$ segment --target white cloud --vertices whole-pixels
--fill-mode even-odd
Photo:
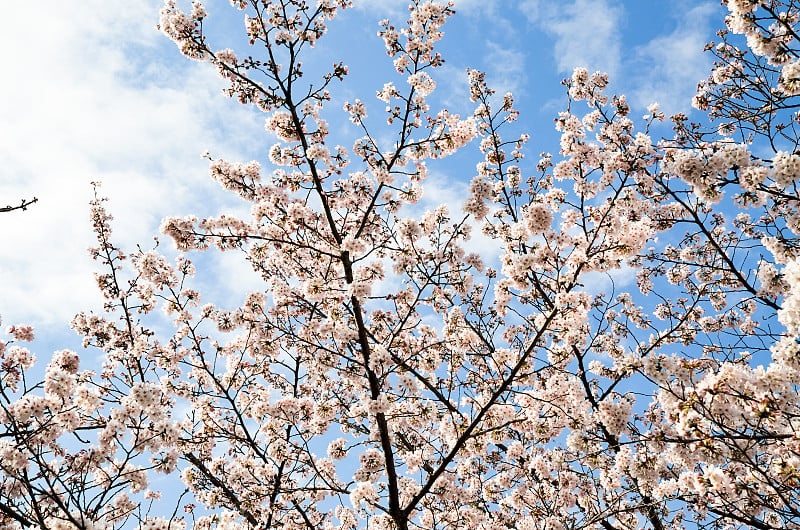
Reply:
[[[423,212],[433,210],[440,205],[445,205],[453,222],[460,221],[465,215],[463,208],[464,203],[469,196],[469,179],[460,179],[451,174],[447,174],[438,170],[432,170],[429,177],[423,182],[424,193],[420,202],[402,213],[402,216],[408,216],[418,219],[422,217]],[[472,229],[470,239],[462,244],[466,252],[479,254],[486,265],[499,268],[499,259],[502,249],[502,244],[499,240],[491,238],[483,234],[480,227],[482,223],[470,218]]]
[[[411,0],[354,0],[353,4],[358,9],[390,15],[396,16],[401,14],[408,13],[408,8],[411,3]],[[499,0],[453,0],[455,10],[460,13],[474,13],[477,11],[484,13],[494,13],[499,4]]]
[[[710,58],[701,51],[710,37],[709,22],[719,8],[712,2],[691,3],[684,1],[677,1],[669,5],[670,11],[674,12],[677,23],[672,31],[657,36],[624,54],[621,47],[621,25],[625,15],[623,6],[611,0],[572,0],[568,3],[558,3],[545,0],[526,0],[519,5],[527,19],[553,38],[553,51],[558,72],[569,74],[575,66],[586,66],[590,71],[599,70],[609,73],[616,86],[626,87],[633,105],[642,109],[654,101],[659,102],[666,113],[689,111],[691,98],[699,81],[707,76],[710,66]]]
[[[500,95],[510,92],[516,95],[523,95],[527,77],[525,71],[525,54],[519,50],[504,48],[489,40],[486,44],[487,51],[483,62],[488,66],[488,84]]]
[[[615,269],[605,272],[592,271],[584,275],[581,279],[583,290],[594,296],[602,293],[608,296],[619,294],[621,288],[628,288],[636,283],[637,276],[636,275],[638,269],[627,266],[622,266],[621,268]]]
[[[670,34],[657,36],[635,51],[635,60],[632,66],[632,83],[635,88],[631,94],[633,104],[643,108],[655,101],[661,104],[662,110],[669,114],[690,111],[691,99],[696,91],[697,83],[708,75],[711,65],[711,59],[708,54],[702,53],[705,43],[712,36],[709,27],[711,18],[716,14],[718,7],[707,1],[688,10],[681,10],[677,26]]]
[[[405,0],[353,0],[354,7],[359,10],[377,14],[382,17],[387,17],[391,19],[396,26],[407,18],[408,8],[409,1]],[[406,17],[401,20],[397,17]]]
[[[608,0],[575,0],[569,3],[544,0],[526,0],[520,4],[520,8],[528,19],[554,38],[554,55],[558,71],[564,73],[571,73],[576,66],[583,66],[591,71],[598,70],[606,72],[613,76],[619,69],[621,53],[620,48],[620,32],[619,28],[623,10],[621,6],[610,5]]]
[[[244,141],[258,146],[263,130],[261,119],[220,95],[221,83],[206,65],[185,61],[170,42],[155,30],[161,0],[83,0],[79,2],[48,2],[48,16],[41,15],[41,5],[20,3],[6,9],[0,26],[0,45],[19,52],[7,54],[4,63],[5,82],[0,87],[0,108],[5,126],[0,133],[0,201],[4,204],[35,196],[41,200],[27,211],[0,215],[3,243],[0,247],[0,313],[10,321],[28,320],[40,324],[65,323],[78,310],[96,307],[99,300],[92,273],[95,267],[85,250],[94,243],[87,214],[92,191],[89,181],[103,180],[103,193],[109,196],[116,242],[130,251],[137,241],[147,247],[163,216],[188,214],[211,215],[220,208],[206,203],[216,187],[207,176],[207,165],[198,155],[207,148],[215,154],[236,158],[251,150]],[[231,134],[234,122],[237,134]]]
[[[488,15],[495,15],[498,7],[502,4],[499,0],[453,0],[455,10],[459,13],[465,13],[473,15],[477,14]]]

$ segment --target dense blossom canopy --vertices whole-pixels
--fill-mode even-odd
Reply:
[[[608,76],[578,67],[565,83],[569,106],[556,117],[561,156],[543,155],[535,166],[522,159],[528,134],[512,133],[519,117],[511,94],[495,95],[481,72],[469,70],[470,117],[431,107],[437,69],[445,61],[435,49],[453,5],[415,0],[402,28],[382,20],[379,33],[398,76],[375,94],[330,109],[330,85],[346,79],[348,67],[338,62],[321,78],[307,80],[301,62],[349,0],[231,0],[243,12],[251,51],[214,50],[203,31],[209,15],[198,0],[188,13],[166,0],[159,27],[188,58],[209,62],[229,84],[225,94],[264,112],[266,129],[278,139],[261,164],[225,161],[208,155],[211,177],[252,206],[250,217],[166,218],[161,229],[186,254],[213,248],[240,253],[265,282],[232,311],[204,303],[191,285],[195,265],[182,255],[173,264],[154,249],[126,254],[111,241],[111,219],[99,194],[91,206],[99,286],[107,300],[107,314],[80,313],[71,325],[105,356],[100,368],[70,350],[56,351],[36,383],[29,325],[10,326],[0,348],[0,529],[109,530],[113,528],[227,530],[264,529],[532,529],[800,528],[800,146],[798,100],[800,93],[800,3],[793,0],[724,0],[729,12],[718,43],[707,46],[717,62],[693,101],[711,120],[701,125],[673,115],[674,136],[654,139],[650,131],[668,118],[653,104],[642,122],[634,119],[625,97],[608,95]],[[416,215],[428,168],[470,144],[479,158],[462,211],[440,207]],[[333,140],[326,116],[342,112],[362,133],[356,140]],[[633,291],[593,289],[598,279],[625,272],[637,275]],[[485,262],[469,240],[478,231],[500,249],[496,260]],[[166,337],[146,324],[157,307],[172,317],[175,329]],[[376,131],[368,115],[386,117]]]

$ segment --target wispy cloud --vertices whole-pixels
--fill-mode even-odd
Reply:
[[[622,24],[626,17],[623,5],[612,0],[573,0],[569,2],[557,3],[546,0],[524,0],[519,7],[530,21],[553,39],[552,50],[557,70],[563,74],[569,74],[575,66],[584,66],[591,70],[600,70],[609,73],[613,83],[627,92],[633,105],[641,109],[657,100],[666,112],[672,113],[689,110],[691,98],[698,82],[707,75],[710,67],[710,58],[702,53],[703,46],[712,35],[709,24],[720,8],[711,1],[691,2],[679,0],[668,5],[668,11],[672,12],[675,23],[667,32],[655,36],[643,44],[633,47],[626,53],[622,53]]]
[[[500,99],[505,93],[510,92],[517,97],[526,94],[526,88],[528,81],[528,77],[525,67],[525,53],[519,49],[503,46],[495,42],[487,40],[484,47],[485,51],[480,62],[481,68],[486,71],[488,84],[496,93],[495,98]],[[469,101],[469,82],[466,69],[478,66],[474,64],[458,65],[447,63],[432,73],[438,84],[437,96],[445,107],[452,111],[464,114],[470,113],[475,109],[475,104]]]
[[[354,0],[353,5],[358,9],[382,13],[395,15],[408,12],[408,7],[412,2],[409,0]],[[499,0],[453,0],[455,9],[460,13],[473,13],[477,11],[484,13],[494,13],[499,5]]]
[[[620,6],[613,5],[607,0],[574,0],[570,2],[554,2],[547,0],[524,0],[519,7],[529,20],[554,39],[554,56],[559,73],[571,73],[574,67],[583,66],[591,71],[600,70],[613,75],[619,70],[621,53],[619,27],[623,12]]]
[[[97,306],[99,301],[86,248],[94,244],[88,217],[88,202],[91,197],[90,181],[102,180],[115,219],[116,241],[130,249],[137,242],[151,242],[163,215],[196,213],[200,215],[216,213],[220,206],[206,204],[215,186],[207,177],[207,164],[198,156],[206,148],[216,149],[218,155],[247,156],[243,140],[263,136],[263,121],[219,94],[221,83],[207,66],[182,60],[172,44],[155,31],[160,0],[87,0],[77,3],[51,3],[49,17],[40,16],[40,5],[18,3],[4,10],[0,46],[25,52],[8,54],[3,65],[7,81],[0,85],[0,106],[4,128],[0,129],[0,202],[6,203],[36,195],[41,201],[27,211],[0,215],[0,227],[4,234],[0,255],[0,314],[11,320],[30,320],[43,324],[67,322],[76,311]],[[231,134],[234,121],[238,134]],[[142,70],[142,60],[151,66]]]
[[[407,9],[409,4],[408,0],[354,0],[352,5],[357,9],[374,13],[378,13],[382,16],[389,16],[393,18],[408,12]],[[396,23],[400,22],[398,19]]]
[[[486,45],[486,51],[483,63],[489,65],[488,74],[489,85],[501,95],[510,92],[516,95],[523,95],[527,77],[525,67],[525,54],[518,49],[503,47],[496,43],[488,41]]]
[[[455,221],[460,221],[466,215],[462,208],[469,195],[469,189],[468,179],[456,179],[454,175],[432,170],[430,175],[423,183],[424,193],[420,202],[405,211],[403,215],[421,219],[423,212],[433,210],[442,204],[446,206],[451,218]],[[499,258],[502,248],[502,243],[483,234],[481,229],[482,222],[470,218],[469,222],[472,226],[471,238],[462,244],[466,252],[479,254],[487,266],[499,268]]]
[[[657,36],[644,45],[636,49],[631,66],[632,103],[640,107],[645,107],[655,101],[660,103],[663,110],[669,114],[688,111],[698,82],[708,75],[711,65],[711,58],[702,52],[704,45],[711,35],[710,24],[713,16],[717,14],[718,6],[710,2],[705,2],[690,9],[681,9],[680,14],[675,17],[677,23],[675,29],[668,34]]]

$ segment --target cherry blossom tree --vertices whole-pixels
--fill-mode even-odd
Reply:
[[[208,157],[211,177],[252,206],[247,218],[166,218],[161,229],[183,253],[215,249],[239,253],[264,279],[263,289],[252,293],[233,311],[204,303],[192,284],[195,268],[185,255],[172,263],[155,249],[126,254],[112,243],[110,218],[99,193],[91,207],[107,315],[78,314],[72,327],[105,356],[101,369],[92,371],[73,351],[58,351],[37,380],[32,353],[18,344],[34,338],[30,326],[12,325],[1,348],[0,524],[3,528],[282,529],[431,528],[474,529],[800,528],[800,212],[797,97],[800,93],[799,2],[778,0],[730,0],[721,42],[708,47],[718,61],[693,102],[710,117],[700,125],[674,115],[675,136],[661,141],[650,133],[665,117],[654,104],[637,124],[624,97],[607,95],[608,77],[579,68],[564,82],[569,105],[555,120],[561,135],[559,158],[544,153],[535,168],[522,158],[528,136],[514,132],[518,115],[512,95],[495,95],[481,72],[469,70],[470,117],[432,108],[436,69],[445,61],[435,50],[453,6],[416,0],[402,29],[383,20],[379,31],[398,76],[377,91],[378,104],[355,99],[343,111],[361,133],[344,148],[330,137],[330,87],[348,76],[344,63],[310,82],[301,62],[348,0],[232,0],[234,8],[245,12],[245,30],[253,51],[216,50],[204,32],[209,16],[198,1],[187,14],[167,0],[159,24],[186,57],[211,63],[228,83],[227,95],[260,110],[278,141],[268,152],[270,168]],[[481,153],[462,210],[417,211],[429,166],[472,143]],[[484,262],[469,240],[478,230],[500,249],[496,260]],[[146,324],[158,307],[172,316],[175,333],[163,337]],[[376,131],[366,113],[383,114],[386,124]],[[635,286],[613,280],[635,275]],[[395,143],[383,145],[388,130]]]

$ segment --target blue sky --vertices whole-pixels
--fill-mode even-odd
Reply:
[[[51,349],[79,344],[68,330],[68,321],[77,311],[98,309],[101,303],[91,273],[96,269],[85,251],[92,243],[87,205],[92,193],[90,181],[101,180],[113,215],[117,243],[132,252],[137,243],[148,249],[163,217],[173,215],[213,216],[222,212],[246,212],[249,208],[209,180],[203,151],[235,161],[260,160],[268,172],[266,149],[275,141],[263,131],[264,115],[221,96],[222,83],[207,64],[188,61],[180,55],[172,42],[155,30],[161,0],[49,0],[6,5],[0,24],[0,43],[5,50],[4,83],[0,84],[0,168],[0,202],[4,205],[35,196],[40,200],[27,211],[0,215],[0,311],[4,324],[27,322],[38,327],[41,359]],[[614,92],[627,94],[637,116],[644,114],[646,105],[657,100],[667,113],[688,112],[696,83],[706,75],[711,59],[701,51],[721,25],[725,10],[714,1],[612,0],[460,0],[456,4],[457,15],[448,22],[440,49],[448,63],[436,73],[438,102],[460,113],[470,113],[465,68],[485,69],[490,86],[515,94],[521,114],[518,130],[532,133],[528,153],[531,170],[542,151],[558,152],[558,141],[552,121],[567,101],[559,82],[578,65],[609,72]],[[406,0],[363,0],[330,24],[331,32],[305,59],[311,68],[343,59],[352,74],[334,91],[327,118],[332,124],[332,142],[350,147],[358,134],[340,110],[343,101],[361,98],[378,118],[383,105],[372,97],[393,72],[376,32],[379,19],[390,18],[398,27],[406,20]],[[202,258],[199,285],[207,300],[231,306],[259,282],[237,255],[210,254]],[[434,166],[423,204],[431,207],[443,200],[456,204],[473,173],[476,156],[468,146],[467,153]],[[213,47],[236,46],[242,17],[224,0],[206,2]]]

